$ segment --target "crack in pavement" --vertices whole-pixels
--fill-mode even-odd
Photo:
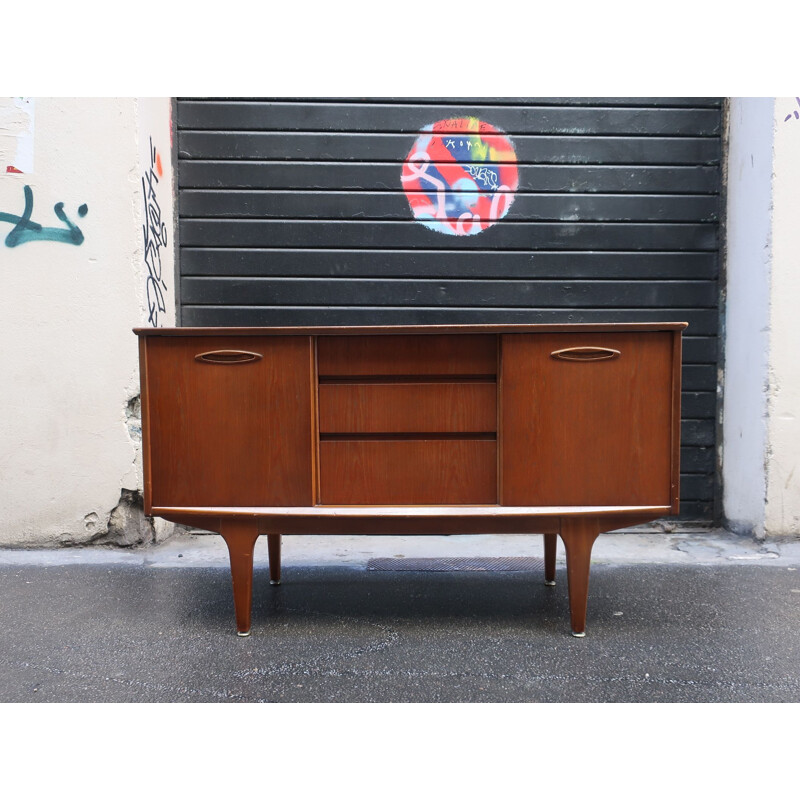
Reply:
[[[196,696],[208,696],[220,699],[227,699],[241,700],[245,697],[240,694],[233,694],[224,690],[210,688],[206,689],[193,689],[185,687],[149,682],[136,679],[126,679],[109,676],[103,676],[71,670],[47,666],[43,664],[36,664],[24,661],[13,662],[5,660],[4,665],[8,667],[43,671],[52,674],[61,675],[83,681],[108,682],[133,687],[139,687],[164,692],[170,692],[180,694]]]
[[[361,646],[341,653],[321,654],[315,657],[294,662],[285,662],[279,665],[268,667],[257,667],[252,669],[233,672],[233,677],[244,678],[255,676],[263,677],[287,674],[310,674],[309,669],[313,669],[317,664],[345,659],[355,658],[371,653],[377,653],[393,645],[399,638],[399,633],[388,626],[367,619],[327,612],[284,606],[283,610],[297,613],[329,617],[337,620],[354,622],[372,626],[377,628],[386,634],[386,638],[378,643]],[[299,673],[296,670],[304,670]]]

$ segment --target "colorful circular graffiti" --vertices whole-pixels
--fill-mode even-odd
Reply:
[[[430,229],[451,235],[473,235],[487,229],[506,215],[513,201],[519,182],[516,154],[509,138],[493,126],[474,117],[442,120],[424,127],[404,163],[401,179],[415,219]]]

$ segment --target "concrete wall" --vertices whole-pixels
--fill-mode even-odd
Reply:
[[[730,105],[727,187],[724,405],[723,410],[723,502],[726,527],[759,538],[799,535],[800,531],[800,366],[796,350],[800,344],[800,153],[800,102],[795,98],[733,98]]]
[[[774,108],[773,98],[732,98],[729,105],[727,172],[726,242],[723,335],[725,358],[722,431],[723,505],[728,527],[740,533],[763,537],[766,493],[767,409],[772,203],[772,175]]]
[[[138,394],[137,344],[130,328],[140,325],[174,322],[170,100],[118,99],[38,99],[24,103],[19,99],[0,99],[0,409],[0,544],[29,546],[82,543],[110,538],[126,543],[165,535],[171,530],[164,524],[156,531],[136,512],[141,473],[135,398]],[[163,311],[153,315],[148,300],[148,282],[152,298],[164,294]],[[147,268],[143,226],[146,221],[150,230],[148,258],[157,268]],[[156,151],[151,172],[150,136]],[[156,204],[160,207],[165,227],[162,232]]]
[[[774,135],[771,296],[769,323],[770,332],[768,404],[767,493],[765,520],[766,536],[800,534],[800,102],[795,98],[776,98]]]

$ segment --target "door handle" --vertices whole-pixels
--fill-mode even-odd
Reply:
[[[552,358],[567,361],[578,361],[585,362],[592,361],[611,360],[620,357],[620,351],[614,349],[602,347],[573,347],[554,351],[550,354]]]
[[[202,363],[221,364],[236,364],[247,363],[260,360],[264,357],[260,354],[248,351],[228,350],[220,350],[201,353],[195,356],[195,360]]]

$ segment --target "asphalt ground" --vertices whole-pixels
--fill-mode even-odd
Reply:
[[[542,572],[436,572],[371,570],[368,562],[373,557],[465,555],[541,555],[541,537],[307,537],[285,538],[282,586],[270,587],[264,546],[257,551],[251,637],[236,637],[230,581],[223,544],[217,536],[180,536],[158,547],[128,552],[95,548],[49,551],[0,550],[0,703],[794,703],[800,701],[800,541],[763,545],[720,532],[681,535],[607,534],[596,545],[591,574],[586,638],[571,637],[563,550],[559,549],[556,587],[545,587]]]

